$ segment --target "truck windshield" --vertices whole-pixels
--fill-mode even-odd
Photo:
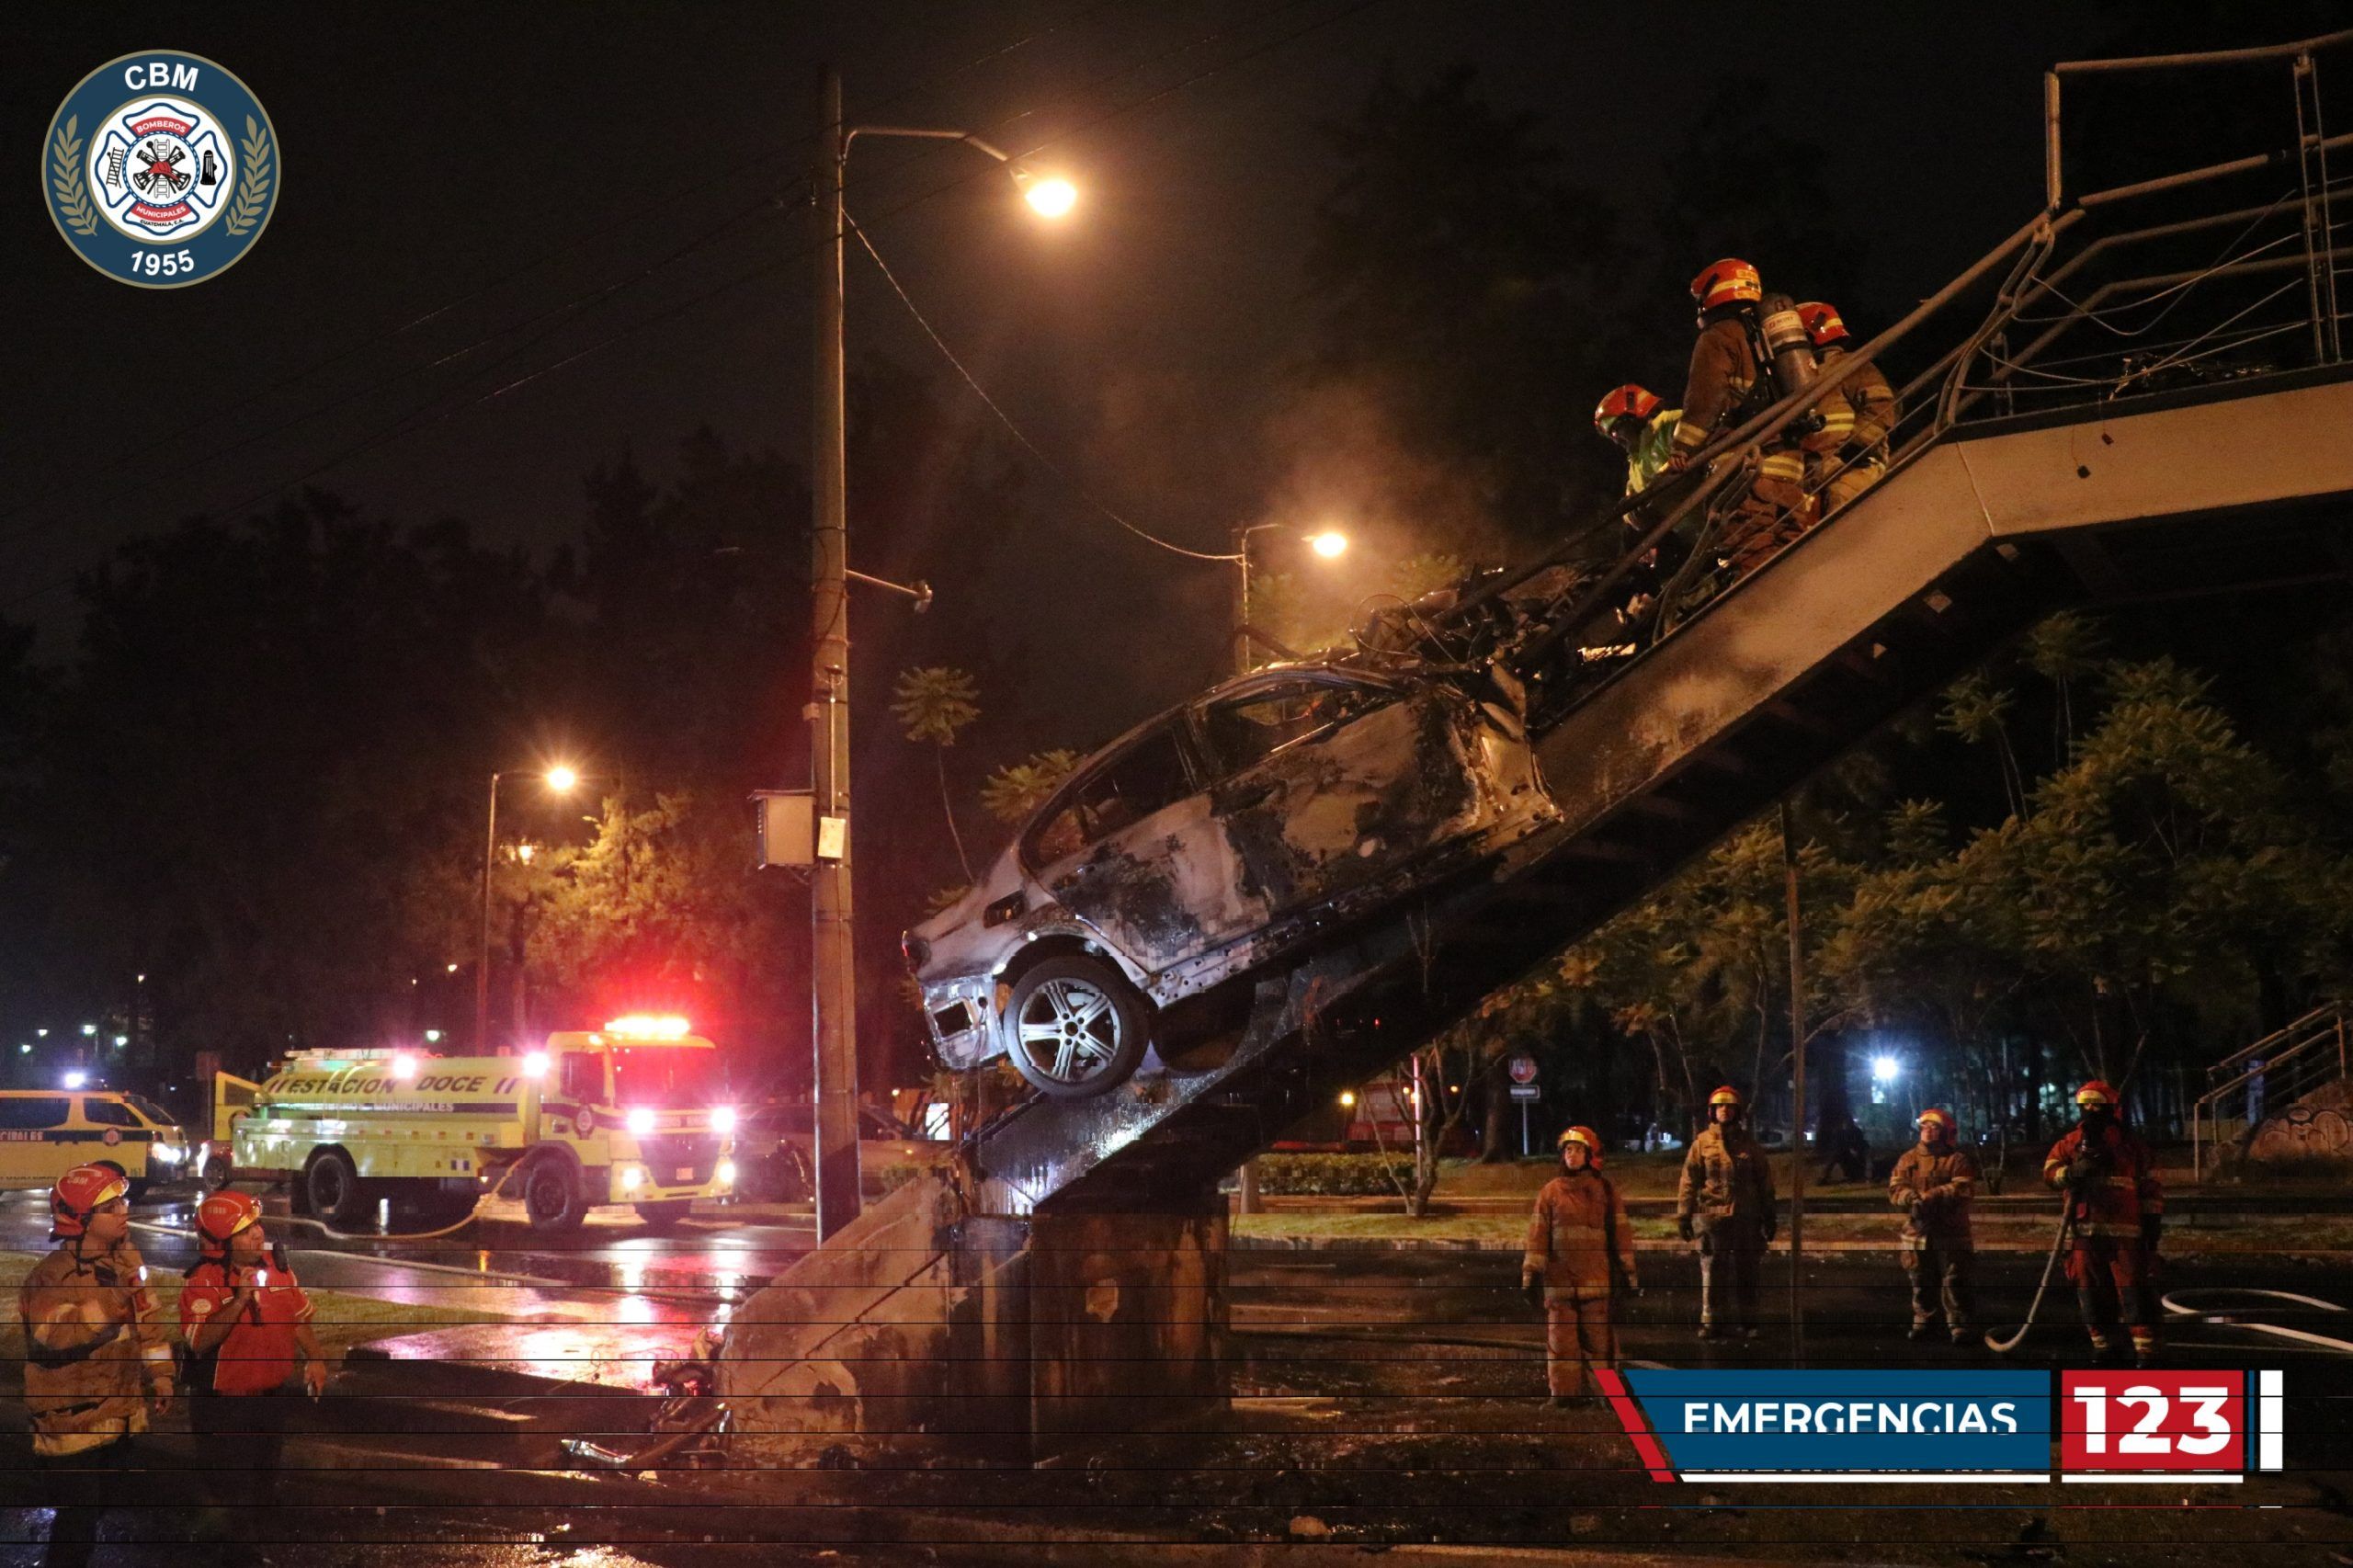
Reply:
[[[696,1109],[717,1105],[722,1100],[724,1085],[718,1051],[705,1048],[646,1046],[617,1048],[611,1051],[617,1103],[624,1107],[644,1106],[659,1108]]]

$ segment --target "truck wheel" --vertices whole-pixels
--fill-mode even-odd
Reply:
[[[1148,1041],[1150,1008],[1142,996],[1111,966],[1087,956],[1072,956],[1043,960],[1024,973],[1013,986],[1002,1021],[1013,1065],[1024,1079],[1048,1097],[1076,1100],[1106,1093],[1126,1081],[1142,1062]]]
[[[667,1233],[674,1231],[688,1219],[693,1207],[691,1199],[636,1204],[635,1210],[640,1219],[651,1229],[659,1233]]]
[[[233,1177],[233,1166],[231,1158],[225,1153],[215,1152],[207,1156],[199,1174],[199,1186],[208,1194],[219,1193],[229,1186]]]
[[[588,1208],[579,1176],[567,1161],[553,1158],[541,1160],[525,1176],[523,1198],[528,1218],[533,1230],[542,1233],[566,1233],[578,1229],[586,1218]]]
[[[329,1148],[315,1154],[304,1175],[304,1189],[313,1215],[333,1226],[351,1226],[366,1218],[369,1201],[350,1156],[339,1149]]]

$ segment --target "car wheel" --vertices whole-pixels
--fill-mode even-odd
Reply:
[[[1148,1007],[1140,994],[1111,967],[1095,959],[1074,956],[1045,960],[1024,973],[1010,991],[1003,1022],[1011,1062],[1024,1079],[1049,1097],[1076,1099],[1104,1094],[1127,1080],[1142,1062],[1148,1040]]]
[[[676,1230],[688,1220],[693,1206],[691,1199],[635,1204],[635,1211],[642,1221],[657,1233],[667,1233]]]
[[[312,1213],[330,1225],[346,1226],[359,1222],[366,1215],[368,1200],[352,1160],[343,1151],[330,1148],[314,1156],[304,1176],[304,1188]]]
[[[540,1161],[526,1177],[523,1196],[527,1215],[532,1229],[545,1234],[577,1230],[586,1218],[588,1208],[578,1176],[566,1160],[550,1158]]]
[[[216,1152],[208,1155],[203,1163],[199,1177],[200,1188],[209,1194],[221,1192],[230,1185],[233,1169],[233,1163],[228,1155]]]

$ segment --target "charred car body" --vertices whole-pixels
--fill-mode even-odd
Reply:
[[[1216,1016],[1216,998],[1335,929],[1457,870],[1470,869],[1555,822],[1509,683],[1475,665],[1450,677],[1411,659],[1350,660],[1277,665],[1242,677],[1144,723],[1089,757],[1029,819],[966,895],[905,936],[937,1050],[950,1068],[973,1069],[1003,1054],[1041,1093],[1072,1099],[1106,1092],[1129,1078],[1155,1050],[1165,1063]]]

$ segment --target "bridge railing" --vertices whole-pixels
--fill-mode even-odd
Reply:
[[[2345,1082],[2349,1072],[2347,1005],[2333,1001],[2317,1007],[2283,1028],[2244,1048],[2209,1069],[2210,1087],[2191,1108],[2194,1179],[2204,1181],[2211,1165],[2218,1174],[2233,1152],[2245,1153],[2268,1118],[2291,1112],[2300,1101],[2331,1084]]]
[[[2344,365],[2353,334],[2353,133],[2326,135],[2319,91],[2321,57],[2353,53],[2353,29],[2267,49],[2056,66],[2052,80],[2106,71],[2189,71],[2284,62],[2297,110],[2295,145],[2070,197],[2059,188],[2057,87],[2049,97],[2050,178],[2045,209],[1894,324],[1700,450],[1688,470],[1612,506],[1547,554],[1489,581],[1429,624],[1433,641],[1550,567],[1602,560],[1565,602],[1502,652],[1502,661],[1530,686],[1531,718],[1541,727],[1557,722],[1739,583],[1720,564],[1718,548],[1766,450],[1789,447],[1808,413],[1870,365],[1894,364],[1947,333],[1942,351],[1898,386],[1902,412],[1881,459],[1891,474],[1965,424],[2070,407],[2120,406],[2138,397],[2259,374]],[[1850,460],[1829,454],[1808,462],[1806,527],[1827,518],[1831,488]],[[1660,583],[1654,567],[1671,540],[1683,544],[1684,565]]]

